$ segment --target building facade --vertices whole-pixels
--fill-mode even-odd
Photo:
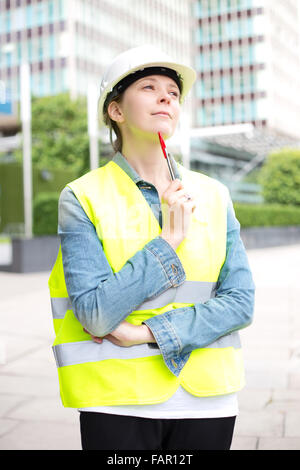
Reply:
[[[90,82],[99,83],[105,66],[119,53],[131,47],[147,43],[151,43],[159,46],[178,60],[182,60],[188,64],[192,62],[190,14],[191,0],[127,0],[123,2],[116,0],[0,0],[0,81],[2,93],[2,105],[4,105],[4,95],[11,98],[13,102],[18,102],[20,95],[19,67],[22,61],[27,59],[31,68],[31,86],[32,94],[39,97],[53,95],[68,91],[73,97],[86,94]]]
[[[256,127],[268,128],[300,139],[300,128],[299,124],[300,108],[300,8],[298,0],[277,1],[265,0],[198,0],[194,6],[194,15],[199,21],[194,35],[197,46],[195,65],[198,71],[196,90],[197,103],[194,109],[194,121],[196,127],[216,126],[232,124],[251,123]]]

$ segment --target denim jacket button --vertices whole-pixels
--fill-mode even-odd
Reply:
[[[171,359],[172,364],[176,369],[178,367],[175,361],[173,360],[175,359]]]

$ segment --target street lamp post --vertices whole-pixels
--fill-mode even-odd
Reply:
[[[26,57],[25,49],[23,47],[23,61],[20,67],[20,113],[22,126],[23,148],[23,184],[24,206],[24,234],[26,238],[32,238],[32,173],[31,150],[31,97],[30,74],[30,67]],[[6,54],[13,54],[15,50],[15,44],[10,42],[2,46],[2,52]]]
[[[26,238],[32,238],[32,172],[31,149],[31,101],[30,78],[30,67],[28,63],[22,63],[20,69],[20,90],[21,94],[20,99],[22,129],[23,143],[23,179],[24,201],[24,230]]]
[[[90,169],[92,170],[98,168],[99,164],[98,149],[98,133],[97,110],[97,104],[98,92],[97,88],[93,83],[89,83],[88,90],[88,129],[90,149]]]

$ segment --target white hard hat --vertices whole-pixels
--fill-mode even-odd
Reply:
[[[181,90],[181,94],[180,98],[181,102],[188,93],[196,79],[196,73],[194,69],[186,65],[174,61],[166,54],[152,45],[146,45],[133,48],[126,51],[117,56],[104,73],[100,87],[100,94],[98,102],[98,108],[99,126],[104,125],[103,116],[103,108],[106,99],[110,93],[114,90],[115,94],[111,95],[112,99],[117,94],[115,86],[127,76],[131,83],[140,78],[140,75],[134,75],[135,72],[154,67],[152,71],[159,70],[158,73],[169,75],[168,71],[174,73],[174,78],[177,82]]]

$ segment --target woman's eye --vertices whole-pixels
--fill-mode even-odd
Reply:
[[[143,89],[149,89],[154,90],[154,85],[150,84],[146,85],[145,86],[144,84]],[[174,97],[179,98],[179,93],[176,91],[169,91],[169,94],[173,95]]]

